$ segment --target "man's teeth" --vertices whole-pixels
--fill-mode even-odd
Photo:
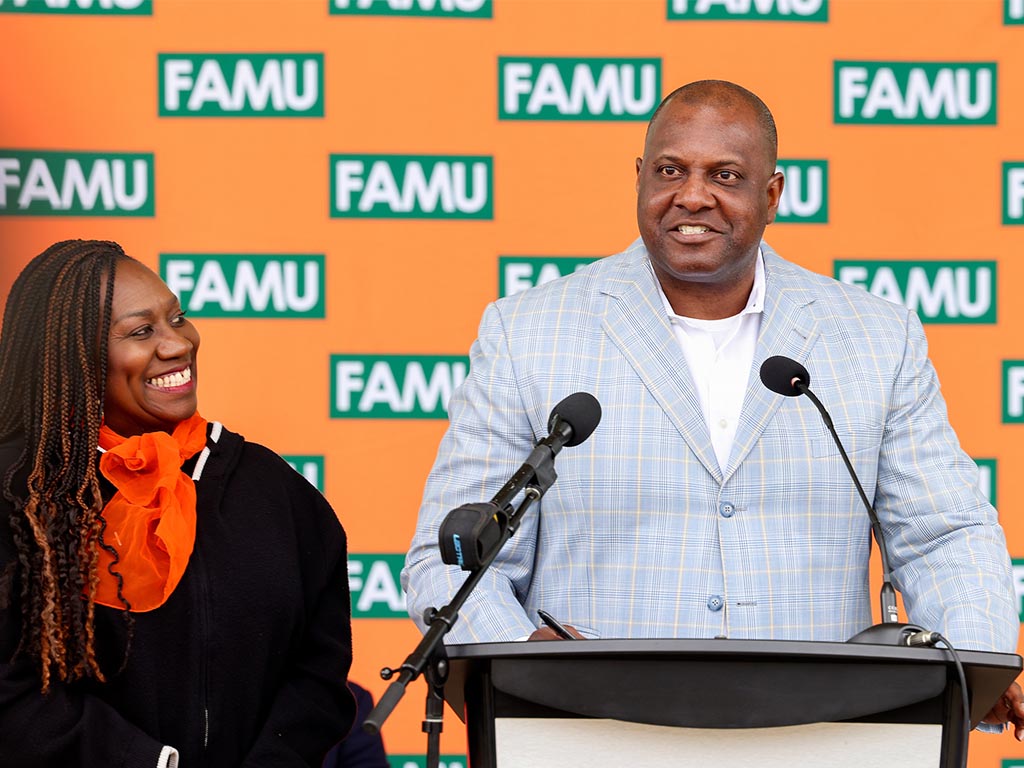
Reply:
[[[683,234],[701,234],[709,231],[709,227],[704,226],[679,225],[678,231]]]
[[[159,388],[169,388],[181,386],[189,383],[192,379],[191,367],[184,370],[167,375],[146,380],[149,384]]]

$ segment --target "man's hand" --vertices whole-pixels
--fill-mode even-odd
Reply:
[[[998,725],[1009,723],[1013,724],[1015,738],[1019,741],[1024,741],[1024,693],[1018,683],[1014,682],[1010,686],[994,705],[987,715],[983,718],[983,722]]]
[[[559,640],[563,639],[551,627],[543,626],[534,631],[527,639],[531,641],[538,640]],[[574,635],[576,639],[585,639],[573,626],[569,625],[564,626]]]

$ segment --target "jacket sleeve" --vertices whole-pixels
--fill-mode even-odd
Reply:
[[[442,441],[426,486],[416,529],[402,575],[409,613],[421,629],[425,628],[422,617],[426,608],[445,606],[465,580],[467,572],[442,562],[438,548],[438,530],[447,513],[462,504],[487,501],[500,489],[532,450],[535,432],[517,380],[499,308],[494,303],[487,308],[471,351],[471,368],[468,377],[449,402],[450,425]],[[508,641],[527,637],[535,628],[520,603],[531,582],[541,505],[535,503],[469,597],[445,642],[454,643]]]
[[[996,511],[981,493],[977,466],[962,450],[949,421],[936,374],[928,359],[924,331],[916,315],[908,312],[905,354],[895,381],[880,454],[875,506],[888,541],[894,585],[901,591],[910,620],[928,629],[939,631],[957,647],[985,651],[1015,652],[1019,625],[1006,541]]]
[[[33,663],[23,656],[14,658],[20,635],[20,613],[13,598],[7,607],[0,607],[0,764],[6,768],[28,768],[108,766],[120,768],[156,768],[163,746],[127,721],[104,701],[74,687],[53,681],[46,696],[41,691],[41,680]],[[0,569],[14,556],[7,528],[8,514],[2,514],[0,524],[6,528],[0,534]]]
[[[349,731],[355,717],[355,701],[346,684],[352,658],[350,603],[347,569],[347,546],[345,533],[329,503],[303,478],[295,472],[292,491],[296,513],[316,520],[320,524],[306,531],[300,541],[303,548],[304,589],[307,608],[307,622],[304,634],[289,652],[291,659],[259,734],[243,763],[244,768],[298,768],[302,766],[320,766],[327,751]]]

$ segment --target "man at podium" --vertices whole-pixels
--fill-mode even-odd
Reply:
[[[558,482],[529,512],[461,611],[448,643],[509,641],[553,636],[537,619],[544,609],[587,638],[733,638],[844,641],[872,624],[869,578],[870,520],[833,440],[808,398],[785,398],[762,385],[757,372],[765,359],[781,354],[806,366],[886,532],[892,575],[911,621],[942,634],[958,648],[1015,653],[1019,626],[1006,543],[995,511],[979,490],[978,472],[950,426],[920,321],[912,311],[786,262],[761,237],[775,216],[785,179],[776,169],[777,139],[773,115],[757,96],[732,83],[702,80],[672,92],[653,115],[635,172],[640,238],[625,250],[562,279],[493,303],[486,310],[471,355],[471,373],[449,402],[450,423],[428,482],[403,577],[411,616],[421,625],[425,609],[446,604],[465,578],[465,571],[443,563],[438,550],[438,528],[450,509],[491,498],[547,431],[550,408],[571,392],[591,392],[602,404],[603,419],[591,438],[557,457]],[[1024,703],[1015,683],[990,715],[991,722],[1014,721],[1017,738],[1024,738]],[[566,162],[566,177],[585,184],[586,157]]]

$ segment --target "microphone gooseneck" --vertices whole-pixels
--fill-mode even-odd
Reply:
[[[763,384],[772,391],[785,396],[806,395],[818,410],[838,450],[869,517],[873,535],[879,549],[882,571],[882,584],[880,598],[881,612],[883,624],[870,627],[849,640],[853,642],[906,645],[911,636],[918,637],[924,630],[918,626],[899,623],[895,592],[891,582],[891,572],[884,533],[875,511],[866,494],[852,465],[826,408],[809,388],[810,376],[806,368],[798,362],[783,356],[773,356],[766,359],[760,369],[760,377]]]

